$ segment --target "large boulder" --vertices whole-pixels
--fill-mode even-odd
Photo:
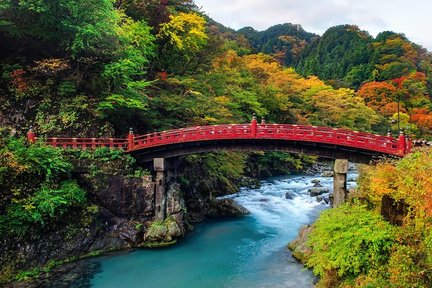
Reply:
[[[157,242],[164,242],[168,232],[168,229],[163,221],[154,221],[149,227],[144,236],[144,241]]]
[[[170,216],[163,221],[156,220],[151,223],[148,228],[144,235],[144,241],[145,241],[144,245],[151,243],[154,247],[159,246],[153,244],[158,243],[162,246],[166,244],[171,244],[175,243],[177,238],[183,237],[185,232],[183,228],[179,225],[174,217]]]
[[[330,189],[323,187],[314,187],[309,189],[308,190],[309,194],[310,192],[310,196],[315,197],[323,194],[331,192],[330,191]]]
[[[334,172],[332,171],[326,170],[328,171],[323,171],[321,174],[322,177],[333,177]]]
[[[228,198],[225,198],[221,199],[214,199],[210,201],[209,208],[206,214],[210,217],[215,217],[213,218],[222,217],[238,217],[246,215],[250,213],[247,209],[240,205],[236,203],[233,199]]]
[[[294,192],[290,190],[291,191],[286,192],[285,194],[285,198],[289,200],[291,200],[295,198],[295,196]]]
[[[86,183],[89,191],[89,197],[96,203],[109,211],[113,214],[120,217],[134,217],[138,218],[153,217],[155,208],[154,205],[154,184],[149,176],[134,178],[128,178],[120,176],[103,174],[96,176],[93,178],[89,177],[91,183]],[[102,189],[95,189],[99,187]]]
[[[299,231],[298,237],[288,244],[288,247],[292,252],[293,257],[297,259],[304,264],[305,263],[307,262],[309,258],[312,253],[312,247],[310,247],[307,243],[309,234],[310,234],[313,229],[313,226],[309,225],[305,226],[303,226]]]

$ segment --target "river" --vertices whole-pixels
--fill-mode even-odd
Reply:
[[[229,196],[249,210],[252,214],[238,219],[207,222],[197,226],[195,230],[177,245],[169,248],[150,250],[138,250],[128,253],[97,258],[90,260],[95,268],[87,278],[86,284],[78,287],[86,286],[107,288],[114,287],[176,288],[249,287],[312,287],[315,280],[313,274],[296,261],[286,247],[287,243],[295,238],[301,226],[312,222],[328,205],[309,196],[308,189],[313,186],[312,179],[318,179],[324,187],[332,188],[332,178],[296,175],[271,178],[263,181],[260,189],[243,189],[237,194]],[[292,199],[286,199],[286,192],[292,195]],[[357,176],[350,174],[349,179]],[[355,185],[352,181],[348,184]]]

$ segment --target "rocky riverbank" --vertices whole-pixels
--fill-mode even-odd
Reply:
[[[158,247],[174,244],[193,228],[193,224],[201,222],[208,218],[228,217],[245,215],[248,211],[230,199],[210,200],[203,197],[181,192],[179,184],[173,183],[168,187],[166,204],[167,216],[165,221],[155,221],[154,186],[151,176],[132,177],[113,172],[109,166],[101,165],[96,173],[91,173],[85,169],[79,169],[74,176],[79,182],[81,186],[86,188],[89,203],[84,209],[72,211],[69,215],[65,215],[65,220],[54,227],[47,227],[43,232],[36,230],[28,237],[1,238],[0,247],[0,283],[6,283],[13,279],[24,280],[45,274],[50,271],[56,266],[79,259],[112,251],[141,247]]]

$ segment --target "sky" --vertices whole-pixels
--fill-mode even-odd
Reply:
[[[277,24],[287,23],[300,24],[307,31],[321,35],[330,27],[341,24],[354,24],[367,31],[373,36],[383,31],[392,31],[405,34],[410,40],[432,51],[432,0],[426,0],[306,0],[195,0],[194,2],[210,17],[221,24],[234,29],[250,26],[260,31]]]

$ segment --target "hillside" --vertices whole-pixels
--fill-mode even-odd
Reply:
[[[296,25],[288,23],[273,26],[263,31],[257,31],[251,27],[244,27],[236,32],[245,36],[250,42],[254,53],[258,53],[261,52],[267,54],[271,54],[283,64],[287,66],[295,66],[298,62],[305,49],[310,45],[317,36],[315,34],[306,32],[300,25]]]
[[[28,243],[61,243],[65,240],[87,244],[85,229],[109,229],[118,215],[108,216],[97,195],[102,189],[95,182],[107,170],[131,184],[149,174],[128,156],[111,151],[72,153],[44,146],[42,142],[32,146],[24,140],[30,125],[39,137],[125,137],[131,127],[138,134],[180,127],[233,123],[249,123],[254,113],[269,123],[285,123],[324,126],[398,135],[398,124],[414,137],[432,139],[432,55],[400,34],[385,31],[374,38],[355,26],[340,26],[331,28],[321,37],[305,31],[299,25],[281,24],[262,32],[249,28],[234,31],[204,16],[192,0],[109,1],[105,0],[14,1],[6,0],[0,6],[0,229],[4,236],[1,253],[9,253],[7,258],[0,254],[0,281],[9,281],[16,270],[47,264],[50,258],[62,258],[65,252],[58,248],[46,252],[43,260],[28,259],[24,252],[15,260],[16,250]],[[181,160],[178,176],[186,199],[198,198],[204,202],[215,196],[237,191],[244,176],[259,177],[289,173],[303,169],[315,160],[307,156],[278,153],[242,153],[227,152],[187,156]],[[96,187],[91,191],[76,172],[83,161],[97,162],[103,169],[90,164],[88,181]],[[145,215],[137,224],[137,216],[121,214],[132,229],[153,220]],[[73,255],[79,257],[94,250],[86,246]],[[105,166],[115,160],[121,162],[117,171]],[[90,230],[92,235],[101,235],[99,230]],[[192,205],[187,210],[202,209]],[[47,240],[48,231],[55,236]],[[32,255],[40,254],[36,246]],[[68,227],[73,227],[73,235],[69,234]]]

